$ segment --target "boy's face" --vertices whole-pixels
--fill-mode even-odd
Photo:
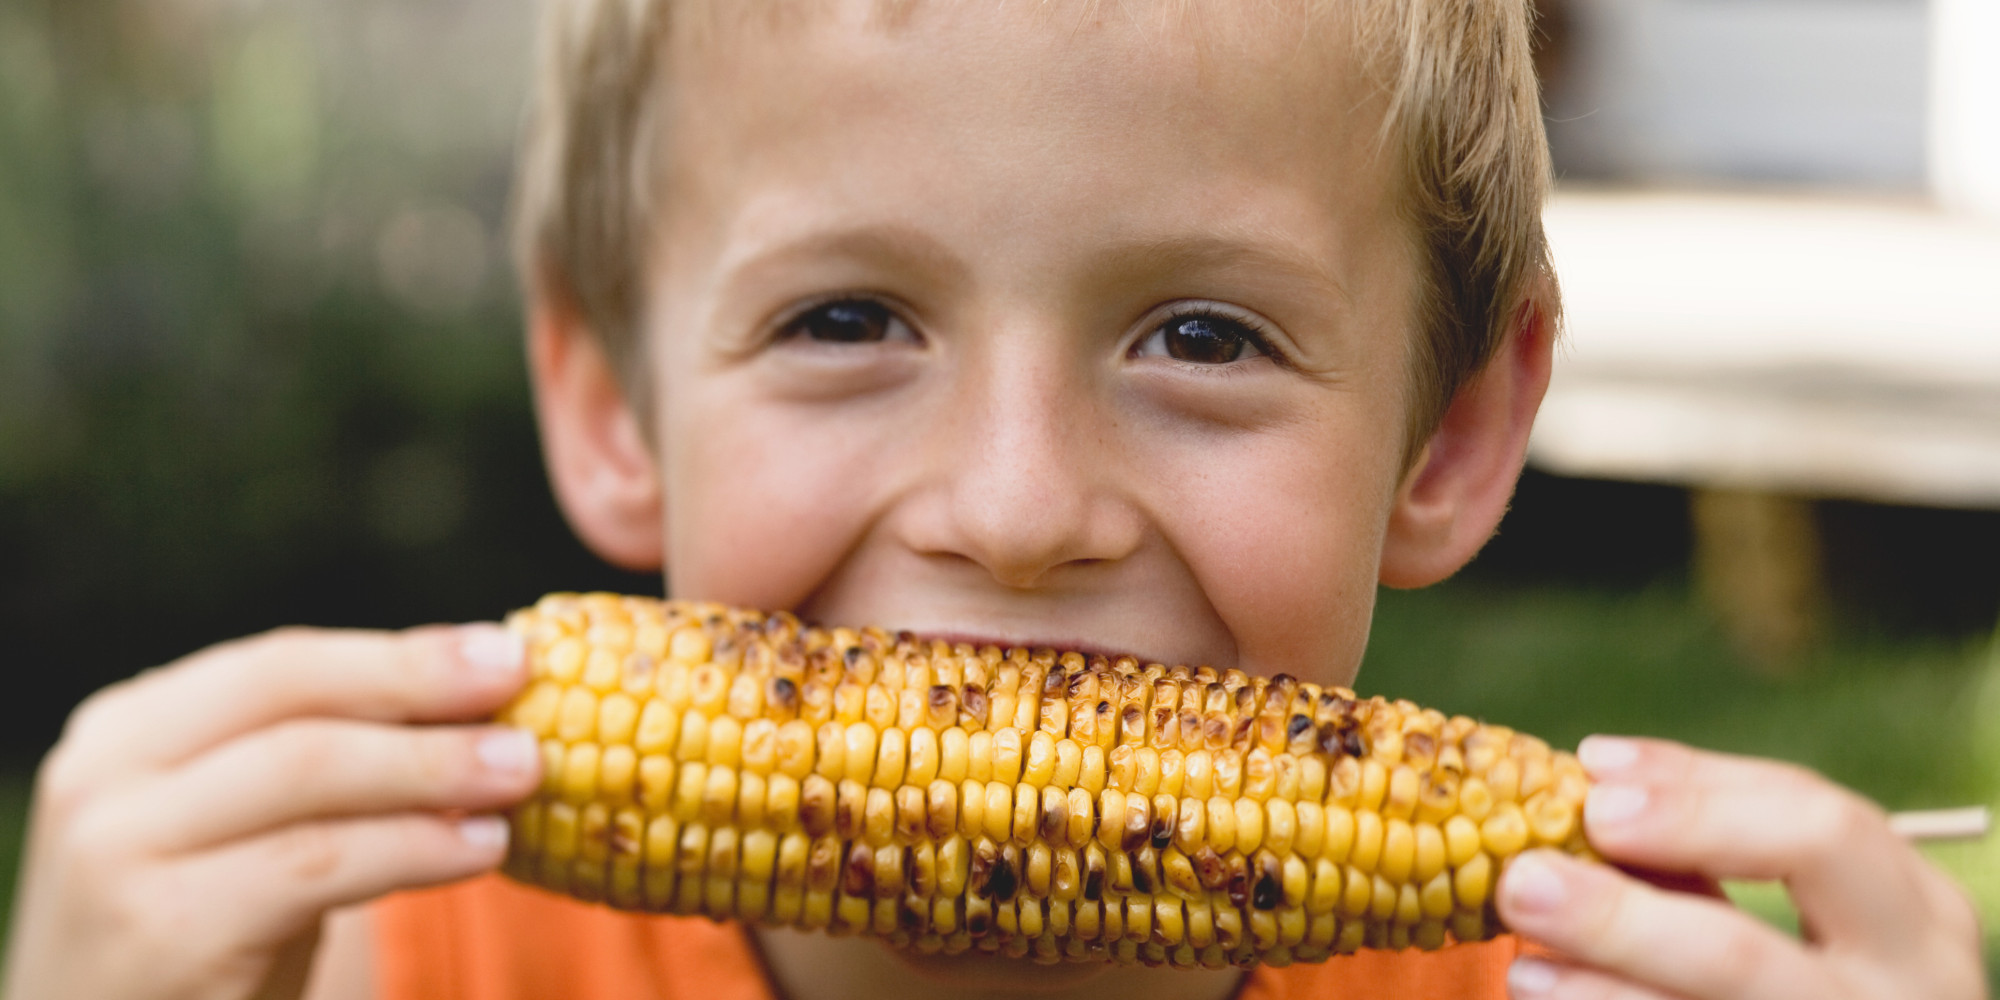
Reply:
[[[1386,520],[1401,480],[1411,339],[1412,261],[1377,138],[1382,106],[1361,81],[1340,27],[1231,4],[1086,13],[1082,4],[919,5],[900,22],[861,2],[837,14],[710,26],[706,38],[676,46],[667,132],[671,168],[646,322],[665,500],[666,574],[675,593],[986,642],[1127,651],[1143,657],[1347,682],[1365,644]]]
[[[828,14],[770,12],[688,27],[673,49],[666,180],[645,318],[667,577],[676,595],[796,611],[827,623],[873,623],[972,641],[1132,652],[1142,657],[1348,682],[1365,644],[1387,527],[1403,486],[1414,265],[1379,141],[1382,101],[1362,80],[1344,26],[1276,12],[1273,5],[918,4],[896,17],[864,1]]]

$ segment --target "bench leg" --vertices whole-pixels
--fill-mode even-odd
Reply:
[[[1697,590],[1721,620],[1736,645],[1757,669],[1776,674],[1791,672],[1819,638],[1827,616],[1827,597],[1822,575],[1821,541],[1810,499],[1762,492],[1719,489],[1694,489],[1689,496],[1694,545],[1694,573]]]

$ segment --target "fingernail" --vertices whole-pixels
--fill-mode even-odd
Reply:
[[[1591,788],[1587,795],[1585,806],[1586,821],[1593,826],[1602,826],[1628,821],[1643,811],[1649,800],[1648,791],[1642,787],[1623,785],[1601,785]]]
[[[1577,751],[1577,757],[1588,773],[1596,778],[1625,771],[1638,761],[1639,747],[1635,741],[1611,736],[1593,735],[1583,740]]]
[[[1507,972],[1507,984],[1511,996],[1518,998],[1546,996],[1554,990],[1560,974],[1554,964],[1539,958],[1526,956],[1515,959]]]
[[[463,660],[482,674],[497,678],[513,679],[519,676],[525,662],[525,644],[519,635],[502,627],[488,624],[462,626],[460,630],[459,653]]]
[[[506,820],[497,816],[472,816],[459,820],[457,830],[463,842],[472,847],[482,849],[504,848],[508,842],[509,830]]]
[[[534,735],[526,731],[514,729],[502,729],[484,735],[478,739],[475,748],[476,756],[485,767],[494,772],[511,776],[526,773],[538,762],[539,749]]]
[[[1502,885],[1510,908],[1529,913],[1549,913],[1561,909],[1567,901],[1568,894],[1562,878],[1550,861],[1539,853],[1529,853],[1518,856],[1507,869]]]

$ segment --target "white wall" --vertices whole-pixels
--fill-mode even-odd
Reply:
[[[1933,7],[1933,51],[1931,107],[1930,176],[1940,202],[1953,209],[2000,220],[2000,0],[1935,0]]]
[[[1921,190],[1925,184],[1928,30],[1925,0],[1573,0],[1573,38],[1568,70],[1550,94],[1551,138],[1565,176],[1645,181],[1742,180]]]

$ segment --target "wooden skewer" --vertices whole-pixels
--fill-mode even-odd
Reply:
[[[1990,809],[1986,805],[1960,808],[1896,812],[1889,815],[1891,830],[1912,841],[1969,840],[1983,838],[1990,832],[1992,819]]]

